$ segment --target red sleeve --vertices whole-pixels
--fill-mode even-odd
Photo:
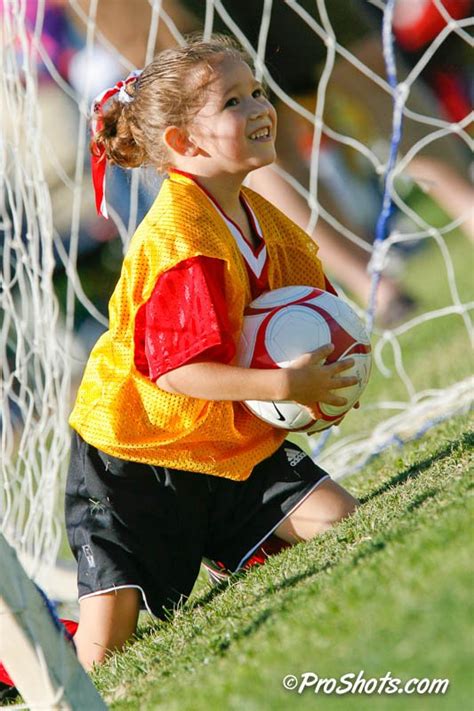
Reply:
[[[212,258],[199,256],[184,261],[160,276],[150,298],[138,311],[135,324],[135,364],[138,370],[153,380],[173,369],[197,360],[208,360],[229,363],[235,355],[235,345],[230,334],[224,284],[224,261]]]
[[[338,296],[338,294],[336,290],[329,280],[326,275],[324,275],[325,281],[325,290],[330,293],[335,294],[333,295]]]

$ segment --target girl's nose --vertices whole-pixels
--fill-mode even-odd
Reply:
[[[269,112],[268,111],[267,107],[263,105],[259,102],[259,103],[252,107],[251,111],[250,112],[250,119],[257,119],[267,114]]]

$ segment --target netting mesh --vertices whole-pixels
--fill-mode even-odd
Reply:
[[[53,251],[54,227],[49,188],[43,165],[42,120],[38,104],[38,79],[31,48],[34,37],[27,36],[19,2],[3,8],[1,52],[1,90],[2,121],[0,147],[1,255],[0,294],[1,308],[0,356],[2,373],[0,383],[1,407],[1,463],[0,514],[2,526],[20,549],[32,558],[32,569],[37,569],[41,558],[51,563],[57,555],[60,536],[60,520],[58,516],[58,496],[68,438],[66,424],[69,402],[70,378],[70,334],[60,324],[59,310],[53,287],[54,258]]]
[[[133,4],[133,38],[130,32],[130,4],[126,0],[0,1],[1,26],[0,121],[0,300],[1,420],[0,527],[28,563],[29,574],[45,579],[59,554],[62,538],[62,498],[69,437],[67,421],[76,385],[91,346],[106,324],[106,306],[129,238],[160,184],[150,171],[113,172],[108,185],[110,220],[106,223],[94,216],[87,151],[87,126],[90,97],[153,56],[158,48],[182,42],[184,32],[200,28],[206,38],[215,28],[233,33],[255,60],[256,74],[268,84],[280,116],[280,159],[261,180],[252,176],[248,184],[270,197],[285,195],[283,209],[319,240],[330,275],[373,328],[375,363],[373,396],[369,390],[361,413],[351,414],[344,426],[310,443],[315,455],[336,477],[346,475],[389,444],[416,437],[434,423],[468,407],[472,399],[468,350],[471,338],[473,295],[466,278],[471,190],[468,175],[471,117],[464,108],[465,93],[458,88],[467,69],[463,51],[472,44],[465,2],[427,1],[437,16],[437,30],[410,54],[395,50],[393,31],[405,1],[265,0],[250,4],[216,0],[144,0]],[[449,45],[461,59],[455,67],[443,65],[441,51]],[[337,271],[345,256],[361,270],[358,282],[352,269]],[[438,61],[439,69],[430,76],[427,70]],[[431,282],[432,292],[426,296],[424,283]]]

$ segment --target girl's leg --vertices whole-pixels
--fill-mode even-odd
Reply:
[[[342,487],[334,481],[327,479],[320,484],[301,504],[298,508],[283,521],[274,532],[279,538],[291,544],[301,541],[306,541],[327,530],[334,524],[352,514],[358,505],[358,501]]]
[[[139,589],[134,588],[124,588],[108,592],[84,598],[80,601],[80,617],[79,626],[74,637],[78,658],[86,670],[90,670],[94,663],[101,663],[109,653],[121,649],[127,640],[135,633],[140,606],[141,597]]]

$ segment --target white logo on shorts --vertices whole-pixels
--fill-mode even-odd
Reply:
[[[82,546],[82,549],[85,556],[87,560],[89,568],[95,568],[96,566],[94,556],[90,545],[87,544]]]
[[[301,460],[307,456],[304,452],[299,450],[293,449],[285,448],[285,452],[289,463],[291,467],[295,467]]]

